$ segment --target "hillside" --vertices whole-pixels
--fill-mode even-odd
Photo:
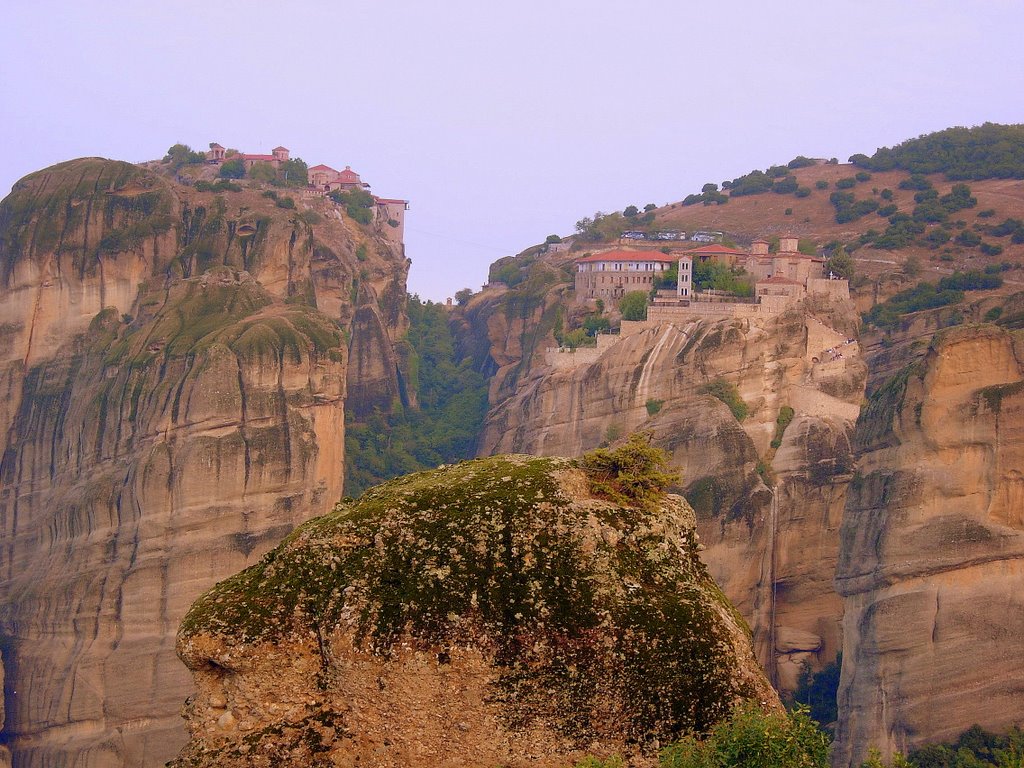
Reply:
[[[904,477],[936,479],[957,449],[958,428],[980,437],[979,456],[997,449],[988,443],[998,434],[999,456],[1020,450],[1015,410],[1005,407],[1001,422],[969,407],[939,441],[895,425],[878,447],[879,416],[861,406],[889,396],[910,369],[944,354],[945,329],[962,325],[959,350],[988,349],[993,326],[1020,328],[1024,256],[1024,165],[1016,178],[947,178],[947,169],[965,167],[952,152],[944,165],[868,171],[863,164],[810,163],[794,168],[776,167],[747,176],[768,179],[768,191],[731,195],[751,182],[735,179],[724,192],[706,188],[705,200],[585,218],[562,243],[538,245],[492,264],[489,283],[455,310],[451,322],[480,370],[493,373],[480,453],[516,451],[570,455],[616,441],[633,429],[649,430],[683,475],[679,488],[695,508],[708,566],[753,628],[758,657],[784,695],[794,695],[844,650],[843,699],[837,720],[844,766],[858,764],[872,744],[886,754],[949,738],[968,727],[972,711],[996,731],[1024,717],[1024,711],[992,710],[970,673],[971,663],[961,643],[932,641],[928,664],[882,665],[873,659],[909,623],[919,644],[930,629],[967,632],[978,653],[993,657],[1019,652],[1002,617],[1019,609],[1016,598],[994,597],[973,582],[972,569],[980,557],[1001,561],[1004,572],[1017,573],[1018,555],[960,551],[953,536],[937,538],[931,553],[942,561],[919,563],[919,573],[942,573],[941,600],[986,602],[984,630],[965,629],[957,616],[929,615],[925,600],[887,626],[876,613],[906,591],[920,591],[914,574],[888,592],[883,588],[906,554],[892,546],[875,565],[861,565],[855,529],[866,517],[876,541],[899,541],[907,525],[928,524],[999,529],[985,542],[1016,542],[1021,524],[1001,511],[1001,503],[953,519],[951,509],[980,493],[1016,496],[998,458],[978,469],[987,479],[979,488],[960,481],[917,493]],[[842,248],[853,256],[852,300],[823,303],[809,299],[776,318],[681,322],[664,325],[624,322],[615,302],[577,302],[572,285],[574,259],[605,248],[637,248],[637,240],[618,239],[622,231],[722,231],[726,243],[747,249],[755,238],[799,237],[801,251],[830,255]],[[990,379],[958,373],[952,365],[924,382],[941,400],[957,388],[957,401],[988,402],[975,390]],[[879,711],[872,691],[914,692],[904,708]],[[838,563],[847,572],[869,569],[837,592],[833,582]],[[1009,364],[998,382],[1014,392],[1021,373]],[[654,241],[645,247],[679,252],[696,243]],[[587,349],[587,334],[609,324],[613,333]],[[928,714],[926,701],[947,701],[958,695],[962,703]],[[869,464],[882,485],[865,488],[861,474]],[[855,670],[872,675],[870,685],[855,681]],[[927,671],[930,664],[944,670],[944,681]],[[770,190],[781,179],[785,193]]]

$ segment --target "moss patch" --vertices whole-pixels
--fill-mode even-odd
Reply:
[[[646,508],[567,498],[558,477],[573,470],[569,460],[504,456],[472,461],[407,476],[366,491],[359,500],[339,504],[332,513],[306,523],[256,565],[217,585],[194,605],[181,625],[179,647],[188,649],[191,637],[207,633],[235,646],[312,634],[328,638],[336,631],[350,632],[358,647],[386,658],[398,641],[434,651],[468,643],[485,650],[496,667],[493,700],[511,728],[539,719],[581,743],[613,732],[641,742],[707,728],[727,713],[732,701],[752,694],[735,674],[737,663],[724,615],[734,615],[697,556],[695,536],[680,507]],[[187,664],[204,664],[183,651]]]

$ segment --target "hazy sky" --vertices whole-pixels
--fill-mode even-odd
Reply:
[[[311,164],[352,165],[380,196],[409,198],[406,245],[413,262],[409,290],[435,300],[484,283],[489,263],[555,233],[570,234],[575,221],[596,211],[678,200],[702,186],[802,154],[842,158],[952,125],[1024,121],[1024,3],[1019,0],[913,0],[676,2],[660,0],[626,2],[523,0],[508,3],[417,1],[187,2],[140,0],[55,2],[7,0],[0,30],[0,136],[6,149],[0,168],[2,193],[27,172],[73,157],[95,155],[134,161],[158,158],[176,141],[204,149],[210,141],[256,153],[283,144]]]

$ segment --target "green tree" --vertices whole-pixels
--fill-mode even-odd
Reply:
[[[632,321],[637,320],[646,320],[647,314],[648,294],[644,291],[633,291],[625,294],[619,303],[619,308],[623,319]]]
[[[661,768],[827,768],[829,746],[827,737],[808,715],[806,709],[800,708],[786,714],[777,712],[763,713],[755,702],[745,702],[734,709],[730,717],[716,724],[706,738],[688,737],[664,749],[660,755]]]
[[[829,272],[841,278],[852,280],[855,273],[855,264],[853,259],[844,248],[840,247],[828,259],[826,267]]]
[[[221,178],[232,179],[240,179],[245,177],[246,173],[245,162],[240,158],[235,158],[227,160],[220,166],[219,175]]]
[[[545,244],[557,244],[562,242],[562,238],[556,234],[550,234],[545,240]]]
[[[636,217],[639,213],[639,209],[634,205],[629,205],[623,210],[623,215],[629,218]]]
[[[277,180],[277,171],[274,166],[267,162],[254,162],[249,171],[249,178],[261,182],[268,183]]]
[[[205,162],[205,154],[201,152],[195,152],[187,145],[179,143],[169,148],[162,162],[170,164],[172,170],[176,171],[186,165],[201,164]]]
[[[300,158],[294,158],[280,164],[277,170],[279,179],[285,186],[298,187],[305,187],[308,183],[308,165]]]
[[[473,295],[473,291],[469,288],[464,288],[455,293],[454,297],[458,306],[466,306]]]

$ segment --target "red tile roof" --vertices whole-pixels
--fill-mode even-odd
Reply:
[[[339,173],[339,179],[346,181],[360,181],[359,174],[353,171],[348,167]]]
[[[319,164],[308,169],[310,171],[322,170],[326,170],[334,172],[338,172],[336,170],[324,164]]]
[[[260,160],[271,161],[276,159],[273,155],[265,154],[241,154],[241,158],[249,160]]]
[[[651,262],[674,263],[678,260],[678,256],[673,256],[655,251],[644,251],[612,250],[577,259],[575,263],[612,262]]]
[[[288,151],[287,147],[279,146],[275,147],[273,151],[275,152],[280,151]]]

